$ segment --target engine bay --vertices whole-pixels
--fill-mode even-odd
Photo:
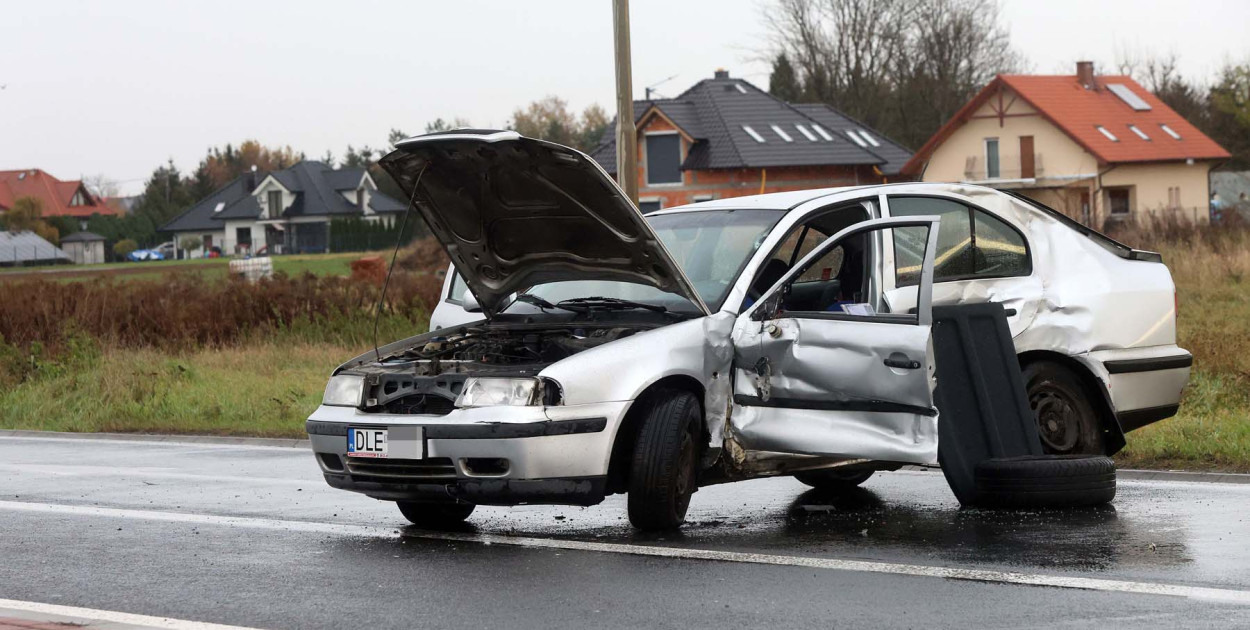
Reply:
[[[381,361],[356,367],[351,370],[365,375],[366,391],[363,404],[366,411],[407,414],[447,414],[467,379],[475,375],[510,376],[535,376],[546,366],[573,355],[653,327],[645,324],[624,325],[619,322],[601,325],[580,323],[575,324],[494,326],[488,325],[459,329],[447,335],[429,336],[405,348],[383,356]],[[560,392],[550,392],[552,402],[558,398]]]

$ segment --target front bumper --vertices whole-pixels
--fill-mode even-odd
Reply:
[[[455,410],[444,416],[363,413],[355,408],[320,406],[305,423],[318,464],[331,487],[360,492],[377,499],[415,501],[465,501],[478,504],[509,505],[528,503],[592,505],[603,500],[613,441],[627,408],[628,401],[556,407],[493,407]],[[348,427],[388,428],[422,426],[424,459],[416,460],[362,460],[346,457]],[[476,462],[504,462],[485,471]]]

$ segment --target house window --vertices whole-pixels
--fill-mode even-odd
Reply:
[[[1109,210],[1111,215],[1121,217],[1129,215],[1130,211],[1130,190],[1127,188],[1113,188],[1108,190]]]
[[[211,234],[205,234],[202,239],[202,246],[204,251],[207,252],[211,251],[213,246],[213,238]]]
[[[681,137],[675,133],[664,134],[650,134],[645,137],[646,151],[647,184],[666,184],[681,183]]]
[[[1141,139],[1145,141],[1151,141],[1148,135],[1135,125],[1129,125],[1128,128],[1136,135]]]
[[[85,205],[83,193],[80,189],[73,196],[71,200],[69,205],[72,207]]]
[[[995,179],[1000,177],[999,142],[997,138],[985,139],[986,179]]]
[[[362,189],[356,189],[356,206],[359,211],[363,212],[365,203],[364,191],[362,187]]]
[[[282,208],[282,195],[281,191],[268,191],[268,218],[273,219],[281,218]]]
[[[779,126],[774,124],[770,126],[773,131],[786,142],[792,142],[793,138]]]
[[[1168,188],[1168,209],[1177,209],[1181,207],[1180,190],[1179,186]]]
[[[638,203],[639,210],[644,214],[657,211],[662,209],[662,200],[658,199],[643,199]]]
[[[1112,142],[1118,142],[1118,138],[1110,131],[1104,127],[1099,125],[1095,127],[1099,132]]]
[[[1167,134],[1175,140],[1181,140],[1181,136],[1179,134],[1166,124],[1160,124],[1160,128]]]
[[[752,139],[759,143],[764,143],[765,141],[764,137],[754,130],[751,126],[743,125],[742,128]]]
[[[250,249],[251,243],[251,231],[250,227],[238,227],[236,230],[236,243],[239,248],[244,249]]]
[[[816,141],[817,137],[806,127],[801,124],[795,124],[796,129],[801,133],[810,141]]]

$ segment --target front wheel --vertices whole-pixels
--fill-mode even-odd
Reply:
[[[682,524],[692,495],[697,486],[701,417],[699,401],[689,392],[659,393],[650,399],[633,454],[628,493],[628,512],[630,521],[635,527],[645,530],[674,530]]]
[[[406,501],[400,501],[396,503],[403,516],[413,524],[424,527],[439,528],[457,525],[461,523],[471,515],[475,508],[475,504],[463,503],[430,503]]]
[[[1058,455],[1105,455],[1103,436],[1098,417],[1090,401],[1088,392],[1074,373],[1064,366],[1049,361],[1039,361],[1026,365],[1022,371],[1030,407],[1036,421],[1045,452]]]

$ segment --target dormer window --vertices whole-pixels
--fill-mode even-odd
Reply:
[[[268,218],[273,219],[281,218],[282,210],[282,192],[275,190],[267,192],[267,214]]]
[[[681,164],[682,160],[681,151],[681,136],[674,132],[665,132],[661,133],[650,133],[645,136],[646,178],[647,184],[678,184],[682,183]]]
[[[80,188],[73,196],[69,204],[71,207],[80,206],[86,205],[84,196],[82,191]]]

